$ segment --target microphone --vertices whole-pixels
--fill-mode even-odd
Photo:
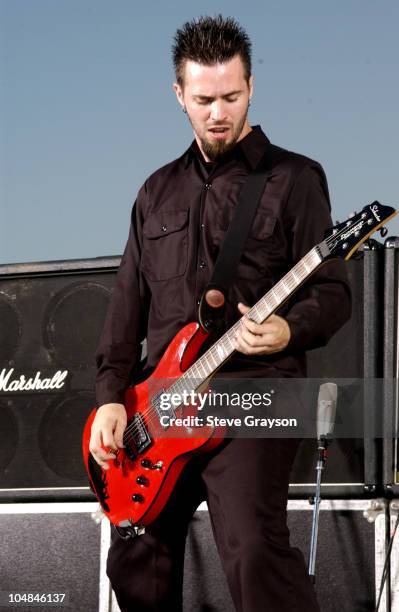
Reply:
[[[322,473],[327,456],[327,448],[330,442],[329,438],[333,433],[335,422],[337,398],[337,384],[329,382],[320,385],[319,390],[317,410],[317,429],[318,451],[318,458],[316,468],[317,477],[315,497],[308,501],[314,505],[313,512],[311,541],[308,573],[313,583],[315,583],[316,576],[315,571],[318,531],[319,515],[319,509],[321,498],[321,487]]]
[[[320,385],[318,398],[317,415],[317,438],[319,441],[324,438],[328,438],[333,433],[335,422],[337,399],[337,384],[329,382]]]

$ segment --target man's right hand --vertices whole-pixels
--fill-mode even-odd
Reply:
[[[126,410],[123,404],[117,403],[109,403],[103,405],[98,409],[94,420],[92,424],[89,450],[98,464],[103,468],[107,470],[109,467],[107,461],[116,457],[114,452],[123,447],[123,435],[127,422],[127,417]]]

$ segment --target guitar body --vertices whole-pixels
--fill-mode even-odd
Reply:
[[[179,378],[195,360],[203,343],[208,336],[195,322],[184,327],[172,340],[152,375],[145,381],[127,390],[125,396],[125,404],[128,421],[124,436],[125,448],[119,450],[115,459],[109,461],[109,470],[103,470],[94,460],[89,450],[91,428],[97,409],[92,411],[85,425],[83,436],[83,455],[91,486],[101,504],[103,510],[113,524],[122,527],[135,525],[145,526],[155,520],[165,505],[183,468],[193,455],[213,449],[223,440],[224,429],[207,426],[195,427],[169,426],[166,431],[160,426],[159,412],[154,409],[151,400],[156,394]],[[198,410],[194,405],[185,409],[181,417],[195,416]]]

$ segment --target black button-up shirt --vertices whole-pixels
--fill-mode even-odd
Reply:
[[[197,320],[198,301],[209,280],[225,233],[232,219],[239,193],[247,176],[260,162],[269,140],[257,125],[223,160],[214,164],[205,163],[195,140],[182,156],[152,174],[140,190],[132,212],[129,236],[122,258],[102,335],[96,354],[97,367],[96,396],[98,406],[110,402],[123,402],[124,393],[140,360],[142,339],[147,338],[147,369],[155,367],[171,339],[187,323]],[[258,300],[316,244],[323,239],[325,230],[332,225],[326,177],[320,163],[301,155],[274,147],[274,160],[228,299],[226,318],[229,327],[241,316],[236,306],[239,301],[251,306]],[[284,351],[270,355],[248,356],[236,352],[222,369],[245,377],[302,376],[306,375],[305,350],[324,345],[350,316],[350,294],[343,262],[331,261],[318,270],[277,313],[288,321],[291,331],[291,341]]]

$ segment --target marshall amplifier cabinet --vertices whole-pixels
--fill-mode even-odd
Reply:
[[[85,420],[94,406],[93,384],[95,373],[94,352],[101,332],[120,257],[101,258],[28,264],[0,265],[0,403],[1,425],[0,464],[0,498],[6,500],[92,498],[81,458],[81,434]]]
[[[0,266],[0,405],[2,428],[2,439],[0,447],[0,500],[19,501],[33,498],[54,501],[92,499],[81,457],[81,432],[88,415],[94,405],[95,350],[99,339],[121,257],[106,257],[90,259]],[[309,353],[309,377],[322,379],[378,377],[382,342],[379,318],[381,314],[381,248],[373,241],[373,249],[364,250],[364,258],[349,261],[347,266],[353,297],[352,319],[336,334],[327,347]],[[362,437],[335,440],[329,450],[329,458],[323,482],[323,496],[346,496],[373,495],[379,476],[380,462],[378,445]],[[315,439],[306,439],[302,444],[294,466],[290,490],[291,497],[306,497],[314,492],[316,449]],[[368,422],[376,410],[376,405],[364,406]]]

